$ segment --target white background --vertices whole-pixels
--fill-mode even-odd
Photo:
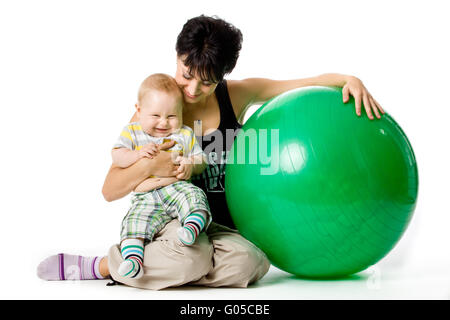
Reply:
[[[0,220],[1,226],[0,299],[58,298],[228,299],[301,299],[342,298],[357,299],[450,298],[450,267],[449,142],[449,98],[450,51],[448,37],[450,26],[446,1],[282,1],[210,1],[19,1],[0,1],[0,100],[2,149],[0,158],[1,182]],[[49,255],[61,252],[104,256],[110,246],[118,241],[120,223],[128,205],[129,197],[110,203],[104,201],[101,194],[103,181],[110,164],[110,149],[121,128],[132,116],[138,85],[149,74],[159,72],[175,74],[175,38],[187,19],[201,14],[217,15],[240,28],[244,36],[243,48],[236,68],[228,78],[264,77],[276,79],[304,78],[331,71],[358,76],[377,100],[404,130],[413,146],[419,167],[419,200],[414,218],[398,246],[380,263],[358,276],[338,282],[298,280],[274,268],[262,281],[246,290],[224,289],[184,288],[155,292],[125,287],[105,287],[105,281],[69,282],[45,282],[36,277],[36,268],[39,262]]]

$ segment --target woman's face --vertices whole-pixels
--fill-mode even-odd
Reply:
[[[201,102],[205,100],[209,96],[213,93],[218,84],[211,81],[204,81],[197,75],[193,75],[189,73],[189,68],[185,66],[182,60],[183,57],[177,57],[177,68],[176,72],[175,79],[183,94],[184,99],[185,103],[189,104],[193,104]]]

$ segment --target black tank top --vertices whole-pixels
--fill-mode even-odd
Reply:
[[[238,132],[242,126],[238,122],[235,115],[228,92],[226,80],[224,80],[217,85],[215,92],[220,111],[220,123],[218,128],[213,132],[205,136],[197,136],[198,142],[206,154],[208,161],[208,165],[201,175],[192,177],[192,183],[201,188],[206,193],[211,211],[213,221],[231,228],[236,229],[230,215],[225,196],[225,168],[227,155]]]

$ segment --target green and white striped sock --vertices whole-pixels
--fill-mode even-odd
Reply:
[[[121,244],[121,250],[122,256],[124,260],[120,265],[118,269],[118,273],[122,276],[128,278],[132,278],[137,279],[141,278],[144,273],[143,267],[144,251],[143,241],[139,239],[124,239]]]
[[[204,229],[206,222],[207,216],[205,212],[200,211],[198,212],[192,213],[184,219],[183,227],[180,227],[177,231],[178,236],[180,241],[184,244],[189,246],[193,244],[202,230]]]

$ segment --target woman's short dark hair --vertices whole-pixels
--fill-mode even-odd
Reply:
[[[241,31],[229,23],[215,16],[211,17],[202,15],[197,17],[190,19],[185,23],[177,39],[176,48],[178,57],[185,56],[183,62],[189,69],[189,73],[198,74],[202,80],[217,82],[223,80],[224,76],[232,71],[236,64],[242,44],[242,35]]]

